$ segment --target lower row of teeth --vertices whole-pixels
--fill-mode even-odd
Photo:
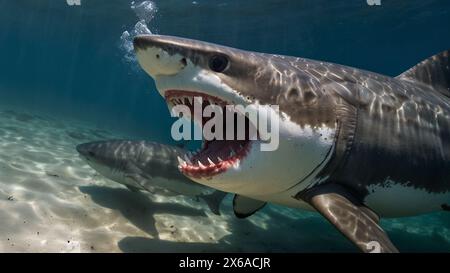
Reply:
[[[188,165],[193,166],[195,166],[189,158],[192,158],[192,153],[188,153],[188,154],[183,155],[184,159],[178,156],[177,158],[180,166],[183,167],[187,167]],[[209,157],[207,157],[208,165],[208,166],[206,166],[199,160],[197,160],[197,162],[196,166],[200,167],[201,168],[205,168],[209,166],[213,166],[214,166],[222,162],[224,160],[218,156],[216,162],[215,162]],[[236,154],[233,149],[232,151],[231,149],[230,158],[235,156]]]

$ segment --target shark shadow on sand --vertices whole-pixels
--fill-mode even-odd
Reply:
[[[138,192],[132,192],[127,189],[103,187],[97,186],[82,186],[78,189],[83,193],[89,195],[94,202],[101,206],[118,211],[128,220],[134,225],[145,232],[154,237],[158,238],[158,232],[155,226],[154,214],[163,213],[186,216],[207,216],[203,211],[172,203],[160,203],[152,202],[145,194]]]
[[[225,236],[216,242],[179,242],[160,240],[142,237],[127,237],[121,240],[118,244],[120,249],[124,252],[194,252],[198,253],[205,252],[274,252],[278,253],[289,252],[329,252],[333,251],[346,252],[354,252],[355,250],[349,242],[341,235],[333,230],[333,227],[317,215],[300,219],[291,218],[273,210],[268,206],[252,218],[262,214],[264,218],[268,217],[269,220],[260,223],[259,219],[250,220],[250,218],[244,219],[238,219],[233,216],[229,218],[227,229],[231,234]],[[227,207],[223,211],[230,211],[231,209]],[[296,232],[287,232],[287,230],[291,230]]]

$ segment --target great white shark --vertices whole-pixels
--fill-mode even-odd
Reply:
[[[167,196],[171,196],[182,195],[194,197],[204,200],[213,213],[220,215],[220,205],[226,195],[225,192],[219,191],[194,182],[182,174],[178,169],[178,158],[184,156],[188,151],[181,148],[149,141],[113,140],[89,142],[77,145],[76,149],[83,160],[96,171],[107,178],[123,185],[135,192],[143,190],[149,192]]]
[[[376,245],[379,252],[394,252],[398,251],[379,224],[380,217],[393,217],[410,216],[449,208],[450,196],[450,64],[448,50],[423,61],[397,77],[391,77],[342,65],[294,57],[252,52],[184,38],[155,35],[145,35],[134,38],[135,52],[140,65],[154,80],[158,90],[170,107],[180,104],[191,106],[193,97],[201,96],[207,104],[256,105],[279,105],[279,112],[275,115],[279,123],[279,148],[273,151],[260,151],[258,143],[262,140],[226,141],[217,140],[207,141],[200,151],[178,165],[185,176],[201,184],[236,194],[234,198],[234,211],[237,216],[246,217],[270,202],[297,208],[315,210],[322,215],[362,251],[370,253]]]

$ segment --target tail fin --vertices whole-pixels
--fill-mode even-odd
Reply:
[[[401,80],[418,81],[433,87],[434,88],[445,95],[450,97],[450,50],[446,50],[423,61],[396,77]]]
[[[209,208],[213,213],[217,215],[221,215],[220,212],[220,204],[227,194],[228,193],[216,190],[212,193],[207,195],[204,195],[198,196],[205,201]]]

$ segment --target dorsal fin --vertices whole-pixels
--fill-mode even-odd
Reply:
[[[450,97],[450,50],[446,50],[423,61],[396,77],[401,80],[418,81],[428,85],[432,87],[445,95]]]

